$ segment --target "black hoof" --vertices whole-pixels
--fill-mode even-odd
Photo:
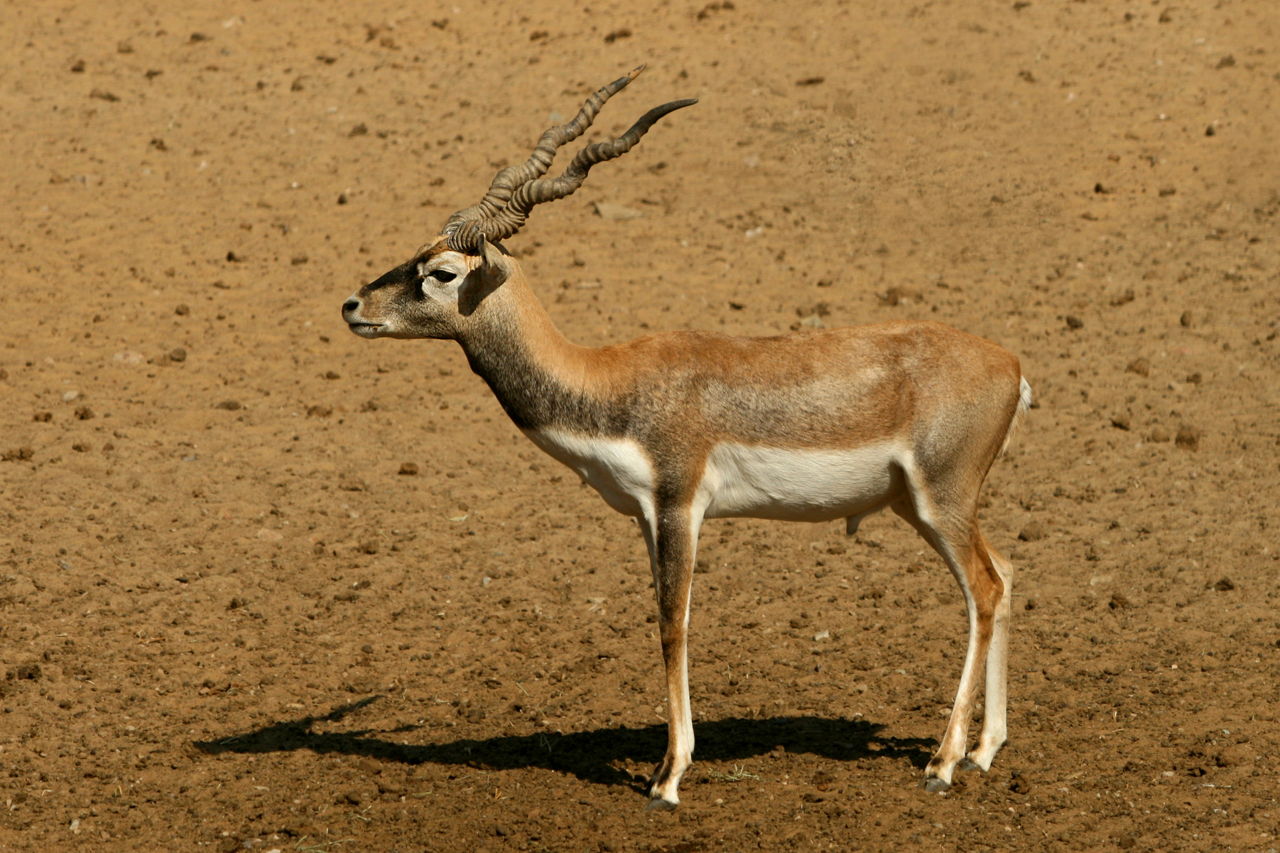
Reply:
[[[962,759],[959,765],[959,769],[970,771],[977,770],[981,772],[985,772],[978,764],[968,757]]]
[[[649,801],[646,807],[646,811],[674,811],[678,804],[675,802],[669,801],[661,797],[652,797]]]
[[[950,789],[951,784],[938,777],[931,777],[926,779],[923,784],[924,789],[929,792],[936,793],[945,792]]]

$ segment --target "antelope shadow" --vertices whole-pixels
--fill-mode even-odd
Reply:
[[[307,750],[320,754],[352,755],[412,765],[429,763],[495,770],[539,768],[571,774],[590,783],[625,786],[644,792],[648,781],[615,766],[624,761],[656,762],[666,747],[666,724],[639,727],[617,726],[570,733],[543,732],[478,739],[463,738],[436,744],[404,744],[387,738],[422,727],[411,724],[390,729],[358,729],[336,732],[314,732],[315,724],[337,722],[379,700],[381,696],[370,696],[319,716],[305,716],[214,740],[194,742],[194,747],[207,754],[237,753],[254,754]],[[782,749],[794,753],[809,753],[841,762],[868,758],[904,758],[920,769],[927,763],[935,745],[931,739],[886,737],[881,734],[884,725],[868,721],[808,716],[782,716],[762,719],[730,718],[695,723],[697,758],[704,761],[741,761]]]

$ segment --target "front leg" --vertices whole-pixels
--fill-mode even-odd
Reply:
[[[673,810],[679,802],[678,787],[682,777],[691,764],[694,741],[688,682],[687,636],[690,610],[692,572],[696,553],[696,543],[701,517],[688,506],[657,507],[648,517],[639,520],[649,551],[659,612],[659,626],[666,677],[669,711],[667,750],[651,781],[649,809]]]

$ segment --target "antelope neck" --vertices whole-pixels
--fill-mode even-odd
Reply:
[[[513,277],[486,298],[459,339],[472,370],[485,381],[514,423],[523,430],[557,429],[603,436],[621,436],[625,431],[625,411],[592,389],[592,361],[593,350],[570,342],[555,326],[547,312],[527,285]]]

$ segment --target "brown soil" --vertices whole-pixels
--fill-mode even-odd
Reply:
[[[482,4],[434,9],[377,0],[360,4],[6,4],[3,31],[0,245],[5,253],[0,353],[0,848],[51,850],[357,850],[1266,849],[1280,846],[1278,550],[1280,367],[1280,7],[1268,0],[1162,3],[635,2]],[[989,535],[1017,564],[1010,743],[989,774],[968,773],[944,796],[920,790],[922,768],[944,726],[965,642],[958,591],[942,564],[893,516],[874,517],[850,540],[839,525],[709,522],[696,578],[691,669],[699,749],[676,814],[645,813],[642,780],[663,751],[664,700],[647,564],[635,527],[521,437],[452,344],[359,340],[345,331],[337,308],[355,286],[400,261],[590,90],[642,61],[650,69],[601,115],[600,130],[615,132],[652,104],[691,95],[702,102],[663,121],[629,157],[597,169],[575,197],[540,210],[511,244],[564,331],[587,344],[686,326],[755,334],[895,318],[935,317],[1017,351],[1040,401],[989,480],[983,518]]]

